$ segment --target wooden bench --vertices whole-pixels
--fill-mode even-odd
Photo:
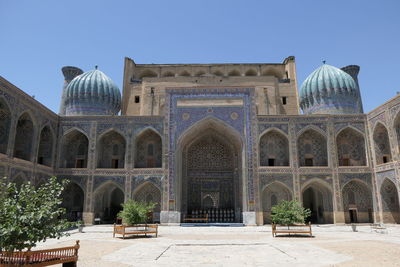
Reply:
[[[199,217],[204,215],[185,215],[183,219],[184,222],[203,222],[208,223],[208,214],[204,214],[206,215],[203,217]]]
[[[312,238],[312,233],[311,224],[299,225],[280,225],[272,224],[272,233],[273,237],[276,237],[278,233],[279,234],[290,234],[288,235],[295,234],[309,234]]]
[[[155,234],[155,237],[159,236],[158,235],[158,225],[154,224],[141,224],[129,226],[130,225],[120,225],[114,224],[113,238],[117,234],[122,235],[122,236],[124,240],[126,235],[143,235],[147,236],[149,234]]]
[[[47,266],[57,264],[62,264],[63,267],[70,267],[77,266],[78,256],[78,250],[80,247],[78,239],[74,246],[43,250],[31,251],[31,250],[20,252],[0,252],[0,267],[11,266]]]

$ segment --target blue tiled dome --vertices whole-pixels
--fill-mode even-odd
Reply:
[[[325,64],[324,64],[311,73],[303,83],[300,92],[300,106],[305,114],[348,114],[359,113],[359,91],[356,83],[350,75],[338,68]]]
[[[114,115],[118,113],[121,107],[121,94],[115,83],[107,76],[102,72],[96,69],[84,73],[74,78],[69,84],[66,89],[65,108],[66,108],[65,115]]]

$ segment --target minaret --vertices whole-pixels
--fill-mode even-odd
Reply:
[[[365,113],[363,111],[363,106],[362,102],[360,89],[358,81],[358,75],[360,68],[358,65],[349,65],[342,68],[340,69],[342,70],[349,74],[354,80],[356,82],[358,93],[359,112],[361,113]]]
[[[66,95],[65,97],[66,88],[71,81],[77,76],[82,74],[84,72],[79,68],[71,66],[65,66],[61,69],[64,76],[64,83],[62,93],[61,103],[60,106],[59,115],[65,115],[65,101]]]

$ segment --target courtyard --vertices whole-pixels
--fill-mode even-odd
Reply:
[[[75,240],[80,240],[79,258],[78,266],[144,266],[148,267],[153,266],[400,266],[400,225],[386,225],[384,229],[377,230],[366,224],[357,226],[357,232],[353,232],[350,226],[326,225],[313,225],[313,238],[297,237],[281,237],[273,238],[271,232],[271,225],[252,227],[197,227],[159,226],[159,238],[147,237],[128,238],[124,240],[119,238],[112,238],[112,225],[98,225],[85,227],[82,234],[75,230],[71,231],[71,235],[58,240],[51,239],[44,243],[38,245],[37,249],[59,247],[73,245]]]

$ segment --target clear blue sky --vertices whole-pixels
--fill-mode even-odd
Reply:
[[[359,0],[312,1],[300,0],[273,1],[229,0],[176,1],[172,0],[147,1],[119,0],[108,1],[70,0],[66,1],[48,0],[0,0],[0,75],[26,92],[54,111],[58,112],[63,81],[61,67],[67,65],[77,66],[86,71],[92,69],[96,65],[116,82],[122,91],[123,65],[124,57],[131,57],[137,63],[233,63],[282,62],[285,57],[292,55],[296,57],[298,81],[299,88],[306,77],[326,59],[328,64],[340,67],[351,64],[361,65],[359,78],[365,111],[369,111],[393,97],[400,88],[398,81],[400,69],[400,0],[365,1]]]

